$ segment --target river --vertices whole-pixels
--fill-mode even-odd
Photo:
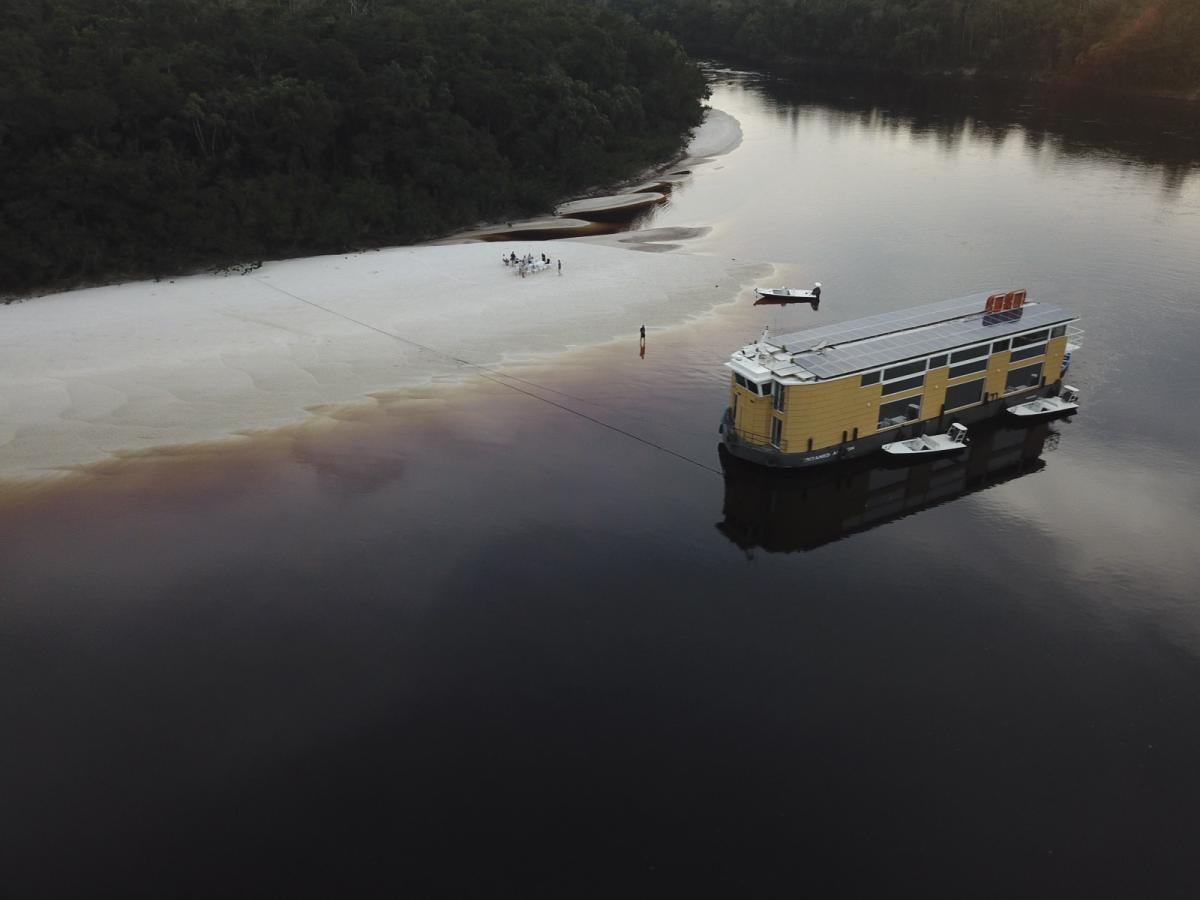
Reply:
[[[0,862],[6,898],[279,896],[548,897],[678,896],[1193,897],[1200,888],[1194,852],[1200,837],[1200,564],[1197,560],[1200,460],[1200,130],[1192,107],[1062,96],[994,96],[971,86],[794,82],[714,68],[712,104],[741,121],[743,144],[695,170],[642,225],[710,228],[687,249],[775,263],[781,284],[824,283],[821,308],[757,309],[746,295],[693,321],[651,321],[644,357],[635,336],[507,370],[523,382],[429,385],[341,415],[334,427],[263,434],[243,447],[204,449],[102,469],[94,477],[20,492],[0,501]],[[787,331],[979,291],[1018,288],[1078,312],[1085,334],[1068,379],[1083,392],[1080,415],[1025,431],[981,429],[967,462],[896,471],[859,466],[795,480],[720,466],[716,429],[728,395],[724,359],[767,325]]]

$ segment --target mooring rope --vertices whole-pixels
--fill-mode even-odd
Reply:
[[[499,372],[487,366],[470,361],[436,349],[323,305],[263,280],[256,276],[251,276],[259,283],[305,304],[431,354],[477,370],[483,378],[573,415],[712,473],[723,476],[721,470],[632,432],[536,394],[501,379],[519,382],[541,390],[574,400],[600,406],[591,401],[524,379]]]

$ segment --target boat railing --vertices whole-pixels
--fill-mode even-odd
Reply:
[[[770,435],[738,428],[732,423],[732,417],[727,414],[724,425],[726,438],[731,442],[747,444],[770,451],[775,450],[782,453],[788,452],[788,443],[786,439],[781,437],[778,443],[772,443]]]

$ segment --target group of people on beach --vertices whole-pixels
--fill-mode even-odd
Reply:
[[[540,254],[538,259],[531,253],[519,258],[513,251],[501,257],[504,266],[515,267],[522,278],[529,273],[550,270],[553,260],[545,254]],[[557,263],[558,274],[562,275],[562,261],[558,258]]]

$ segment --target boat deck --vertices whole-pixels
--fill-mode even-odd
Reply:
[[[975,343],[981,343],[1032,329],[1076,321],[1075,315],[1053,304],[1029,303],[1020,308],[996,313],[982,313],[988,292],[778,336],[772,336],[765,342],[790,355],[790,363],[818,380],[835,378]]]

